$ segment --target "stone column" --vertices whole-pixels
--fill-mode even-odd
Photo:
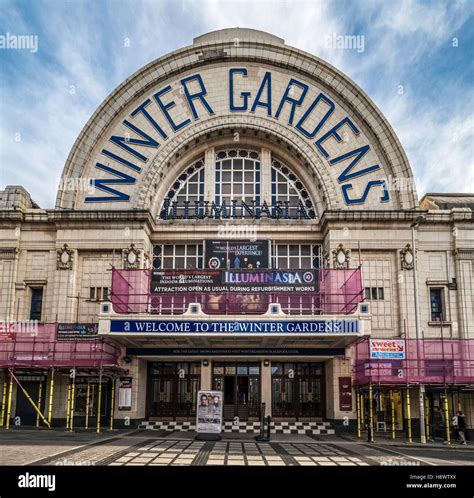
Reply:
[[[200,389],[203,390],[212,389],[212,362],[208,360],[208,365],[206,366],[205,367],[203,362],[201,362],[201,384]]]
[[[204,163],[205,161],[204,193],[204,200],[211,202],[215,200],[215,149],[216,148],[213,147],[206,149]]]
[[[269,366],[264,366],[264,359],[261,362],[261,402],[266,403],[265,416],[272,415],[272,390],[271,367],[271,362],[269,362]]]

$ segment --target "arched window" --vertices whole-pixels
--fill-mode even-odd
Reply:
[[[216,156],[215,175],[215,191],[217,204],[221,204],[225,202],[227,206],[230,206],[232,200],[236,200],[239,204],[242,200],[250,205],[254,199],[256,204],[260,204],[261,190],[261,171],[260,156],[256,151],[239,150],[219,151]]]
[[[204,159],[202,158],[192,164],[176,179],[167,195],[167,196],[170,201],[177,201],[177,216],[183,216],[185,207],[184,201],[188,201],[189,210],[193,210],[195,201],[204,201],[204,173],[205,175]]]
[[[272,204],[288,202],[290,208],[295,208],[300,201],[307,210],[311,218],[315,218],[315,211],[309,194],[303,183],[293,171],[280,161],[272,158],[271,176],[272,186]]]
[[[213,163],[206,164],[203,157],[192,164],[176,179],[168,192],[162,207],[161,217],[165,219],[187,219],[213,217],[246,217],[251,216],[266,205],[271,217],[281,217],[289,219],[299,218],[312,219],[317,218],[314,206],[308,190],[301,179],[292,169],[275,157],[263,163],[259,152],[254,150],[236,149],[216,151]],[[205,192],[214,192],[213,198],[205,198]],[[205,184],[214,180],[214,184]]]

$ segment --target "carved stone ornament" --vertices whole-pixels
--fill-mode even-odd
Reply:
[[[128,249],[123,250],[123,260],[125,269],[135,269],[139,268],[140,260],[140,251],[134,248],[136,247],[132,243]]]
[[[401,266],[402,270],[412,270],[414,266],[414,257],[412,249],[410,245],[411,244],[407,244],[404,249],[400,251],[400,256]]]
[[[67,244],[64,244],[63,248],[57,250],[57,270],[72,270],[73,266],[73,250],[69,249]]]
[[[338,244],[340,245],[336,249],[332,251],[333,259],[333,267],[339,269],[345,269],[349,268],[350,256],[350,249],[344,249],[342,244]]]

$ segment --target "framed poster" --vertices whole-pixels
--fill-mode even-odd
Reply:
[[[243,270],[260,269],[269,269],[269,240],[258,240],[254,242],[240,241],[225,241],[205,240],[205,267],[214,270],[218,269],[222,270],[231,269]]]
[[[96,340],[100,340],[101,338],[98,334],[98,323],[58,323],[56,337],[57,341],[78,341],[83,340],[87,341]]]
[[[132,381],[133,381],[132,377],[120,377],[119,382],[118,410],[131,410],[132,406]]]
[[[223,408],[223,391],[218,391],[200,390],[198,392],[196,416],[196,433],[220,434],[222,430]]]
[[[402,339],[370,339],[370,359],[405,359],[405,341]]]
[[[352,382],[351,377],[339,377],[339,407],[340,411],[352,411]]]

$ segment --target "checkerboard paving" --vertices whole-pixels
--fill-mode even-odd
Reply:
[[[291,434],[314,435],[329,435],[336,433],[329,422],[322,422],[310,421],[306,422],[300,421],[292,422],[272,422],[270,430],[272,434]],[[146,421],[139,424],[139,429],[147,429],[186,432],[195,430],[195,424],[192,422],[166,421]],[[258,434],[260,431],[260,422],[250,422],[244,421],[237,424],[231,421],[224,421],[223,432],[228,433],[239,433]]]
[[[365,466],[370,465],[364,458],[345,451],[335,445],[319,443],[283,443],[240,441],[223,441],[213,442],[163,439],[150,442],[142,447],[134,448],[128,453],[121,455],[115,460],[108,463],[113,466],[180,466],[196,465],[217,466]]]

